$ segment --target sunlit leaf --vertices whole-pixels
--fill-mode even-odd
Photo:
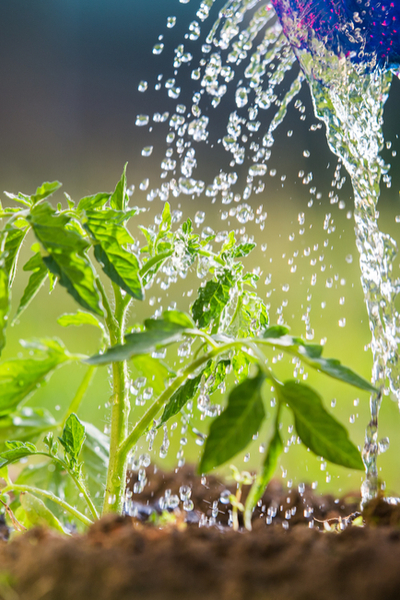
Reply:
[[[22,296],[16,313],[13,319],[13,323],[29,305],[39,291],[47,277],[48,273],[47,268],[41,257],[40,252],[38,252],[24,265],[23,270],[28,271],[32,271],[27,285]]]
[[[125,344],[117,345],[110,348],[103,354],[96,355],[86,360],[85,363],[96,365],[107,364],[111,362],[116,362],[123,361],[142,354],[150,354],[160,348],[176,342],[182,341],[185,329],[180,325],[159,319],[147,319],[145,323],[147,330],[142,332],[135,332],[125,336]]]
[[[125,210],[128,202],[128,197],[126,193],[126,174],[127,162],[124,167],[123,173],[120,180],[117,185],[112,195],[110,200],[110,204],[111,208],[121,211]]]
[[[167,403],[164,409],[159,426],[161,426],[174,416],[179,413],[186,403],[194,398],[198,390],[204,370],[195,377],[196,378],[186,380],[171,397]]]
[[[27,442],[26,443],[19,441],[7,441],[6,445],[8,449],[0,452],[0,468],[2,468],[18,461],[26,457],[36,454],[37,450],[36,446],[31,443]]]
[[[33,350],[33,356],[26,358],[22,358],[10,359],[0,364],[0,416],[9,414],[15,410],[19,404],[23,401],[41,385],[57,367],[73,359],[61,342],[56,339],[43,339],[32,342],[23,342],[24,346]]]
[[[56,181],[52,182],[46,182],[42,184],[30,198],[33,205],[50,196],[62,186],[61,182]]]
[[[57,319],[57,321],[60,325],[64,327],[71,326],[76,326],[78,327],[85,324],[91,325],[99,328],[104,332],[104,327],[97,317],[91,313],[80,311],[75,312],[77,313],[72,313],[64,314]]]
[[[174,310],[168,310],[163,312],[163,319],[168,322],[176,324],[184,328],[189,328],[187,329],[195,328],[195,324],[193,320],[189,314],[180,311]]]
[[[230,392],[227,407],[211,424],[204,451],[199,468],[199,473],[206,473],[215,467],[223,464],[245,449],[259,429],[266,415],[261,395],[261,389],[265,379],[264,375],[260,372],[255,378],[245,380]]]
[[[120,223],[119,214],[117,211],[110,209],[101,211],[86,211],[87,220],[85,223],[85,227],[97,242],[94,247],[94,253],[97,260],[102,266],[103,270],[108,277],[121,288],[133,297],[142,301],[144,295],[139,273],[140,269],[140,265],[136,255],[127,249],[129,245],[133,244],[134,240],[124,226]]]
[[[81,199],[78,204],[77,210],[81,212],[82,211],[98,209],[103,207],[107,203],[111,196],[110,193],[103,192],[97,194],[88,196]]]
[[[176,373],[167,366],[162,360],[153,358],[150,354],[146,354],[136,356],[132,359],[135,367],[141,374],[147,378],[147,385],[153,388],[154,394],[157,396],[161,394],[165,388],[165,382],[170,378],[176,376]]]
[[[361,470],[365,470],[360,453],[355,446],[349,439],[347,430],[324,409],[321,398],[314,390],[307,386],[293,381],[288,381],[276,387],[276,391],[281,402],[288,404],[294,415],[296,431],[304,444],[313,452],[331,462],[346,467]]]
[[[31,223],[36,237],[48,253],[43,259],[48,269],[59,278],[59,281],[82,307],[102,316],[103,312],[100,301],[99,293],[96,286],[93,268],[85,252],[90,244],[75,230],[68,229],[69,218],[65,215],[57,215],[49,204],[43,203],[34,207],[27,218]]]

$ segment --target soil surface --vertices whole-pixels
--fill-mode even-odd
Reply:
[[[252,532],[234,532],[228,525],[230,505],[226,503],[227,487],[210,476],[204,481],[194,476],[189,467],[172,474],[152,473],[142,493],[133,495],[130,509],[137,517],[108,516],[92,526],[85,536],[63,537],[49,530],[34,529],[7,542],[7,528],[0,522],[0,599],[9,600],[295,600],[400,600],[400,508],[379,500],[373,502],[363,514],[364,527],[356,526],[358,498],[349,496],[338,501],[329,496],[317,497],[307,488],[288,492],[277,482],[272,481],[254,518]],[[187,490],[181,486],[190,486],[194,510],[184,511],[180,496],[187,497]],[[161,514],[159,498],[164,508],[170,505],[170,519]],[[138,474],[132,473],[130,485],[132,490]]]

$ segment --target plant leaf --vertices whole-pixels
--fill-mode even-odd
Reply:
[[[256,377],[246,379],[230,392],[227,408],[212,422],[199,467],[199,473],[207,473],[213,468],[226,462],[247,447],[253,436],[259,429],[263,420],[266,416],[261,395],[261,390],[265,377],[260,371]]]
[[[49,508],[45,505],[43,501],[27,491],[20,494],[20,499],[21,505],[31,526],[49,527],[64,534],[65,532],[63,526]]]
[[[241,258],[246,256],[256,247],[256,243],[243,243],[245,244],[240,244],[233,249],[232,254],[234,258]]]
[[[218,281],[210,280],[204,287],[200,287],[198,291],[198,296],[191,308],[193,317],[196,323],[199,328],[206,328],[210,323],[214,322],[214,328],[218,325],[222,312],[230,300],[230,291],[234,284],[230,275],[226,271],[222,276],[218,278]]]
[[[155,394],[157,396],[161,394],[165,388],[165,382],[170,378],[176,376],[176,373],[169,368],[162,360],[153,358],[150,354],[145,354],[133,357],[133,363],[135,367],[143,376],[147,378],[147,384],[152,387]]]
[[[35,205],[27,219],[31,222],[35,235],[49,255],[42,258],[49,270],[58,277],[59,281],[82,307],[103,317],[103,312],[100,301],[100,297],[96,286],[93,268],[85,252],[90,244],[75,230],[67,229],[70,218],[65,215],[57,215],[48,203]]]
[[[244,519],[246,529],[251,530],[251,516],[257,503],[262,497],[268,484],[273,476],[277,466],[279,457],[283,451],[284,448],[282,439],[280,435],[278,427],[275,427],[274,433],[270,441],[261,471],[257,476],[251,488],[246,500]]]
[[[61,342],[55,338],[53,339],[43,339],[31,342],[21,342],[25,347],[32,348],[34,352],[34,356],[27,358],[19,358],[7,360],[0,364],[0,416],[6,415],[14,411],[21,402],[27,399],[29,395],[35,391],[48,377],[57,367],[73,359]]]
[[[110,200],[110,204],[111,208],[121,211],[125,210],[128,202],[128,198],[126,192],[126,174],[127,162],[124,167],[123,173],[119,182],[118,182]]]
[[[2,247],[2,255],[4,258],[4,267],[8,274],[10,288],[11,287],[15,277],[16,267],[19,253],[24,239],[29,228],[26,227],[22,229],[15,227],[11,227],[1,232],[2,237],[5,237]]]
[[[8,274],[4,267],[4,262],[3,265],[0,261],[0,355],[6,343],[6,336],[5,334],[11,305],[10,290],[8,283]]]
[[[360,453],[354,444],[349,439],[347,430],[327,412],[323,406],[321,398],[314,390],[307,386],[293,381],[287,381],[282,386],[277,386],[276,391],[281,402],[288,404],[294,415],[296,431],[304,444],[313,452],[331,462],[349,468],[365,470]]]
[[[142,285],[139,273],[140,269],[140,265],[136,256],[125,248],[129,245],[133,244],[134,240],[124,226],[119,223],[121,219],[124,215],[114,210],[109,209],[102,211],[86,211],[87,220],[84,226],[98,243],[94,247],[94,253],[97,260],[101,265],[106,275],[115,283],[134,298],[142,300],[144,296]]]
[[[0,453],[0,468],[2,468],[20,460],[25,457],[33,455],[37,453],[37,448],[31,443],[26,443],[18,441],[7,441],[6,445],[9,449],[4,451]]]
[[[103,192],[97,194],[88,196],[81,199],[78,204],[77,209],[78,212],[89,210],[99,209],[103,207],[107,203],[112,194]]]
[[[183,340],[183,335],[185,330],[182,326],[159,319],[149,319],[145,321],[147,331],[131,333],[125,336],[125,344],[112,346],[103,354],[99,354],[91,357],[85,361],[87,364],[98,365],[127,360],[133,357],[144,354],[150,354],[160,348]]]
[[[39,291],[47,277],[48,273],[46,265],[45,265],[39,252],[38,252],[24,265],[23,270],[32,270],[28,283],[23,293],[16,313],[13,319],[13,323],[29,305]]]
[[[192,379],[187,379],[185,383],[179,387],[177,391],[173,394],[165,406],[158,428],[168,421],[172,417],[179,413],[186,403],[195,397],[199,387],[203,373],[205,369],[194,378]]]
[[[343,382],[347,383],[362,390],[372,393],[377,392],[376,388],[369,382],[347,367],[342,365],[339,360],[333,359],[326,359],[322,357],[323,346],[316,344],[308,344],[300,338],[290,336],[282,330],[282,335],[278,335],[280,330],[276,327],[272,327],[264,332],[262,338],[271,345],[281,348],[287,352],[299,358],[305,363],[315,369]]]
[[[33,194],[30,198],[33,205],[50,196],[62,186],[62,183],[57,181],[52,182],[47,182],[43,183],[40,187],[38,187],[34,195]]]
[[[0,449],[5,444],[6,440],[17,439],[24,442],[33,440],[36,441],[43,432],[54,427],[56,423],[53,417],[46,409],[25,407],[16,412],[0,418]]]
[[[58,438],[64,449],[66,454],[70,456],[75,461],[77,461],[79,455],[86,437],[85,427],[73,412],[68,418],[63,429],[62,436]]]
[[[168,322],[176,324],[184,328],[192,329],[196,327],[194,322],[190,315],[186,313],[180,311],[174,310],[168,310],[163,312],[163,317],[164,321],[168,321]]]
[[[92,325],[99,328],[104,332],[104,327],[97,317],[91,313],[80,311],[75,312],[77,313],[67,313],[60,316],[57,321],[60,325],[64,327],[71,326],[76,326],[78,327],[84,324]]]

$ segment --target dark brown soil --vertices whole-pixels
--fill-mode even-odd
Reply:
[[[301,496],[297,491],[289,494],[275,482],[270,485],[263,502],[267,507],[255,517],[253,531],[235,533],[225,525],[199,526],[199,520],[204,524],[203,514],[211,513],[213,503],[226,487],[210,477],[204,486],[187,469],[176,474],[152,477],[140,498],[147,510],[139,510],[139,518],[123,517],[108,517],[95,524],[85,536],[75,536],[66,539],[49,531],[35,529],[9,543],[0,541],[0,599],[10,600],[280,600],[400,600],[400,510],[379,500],[370,506],[365,516],[369,523],[364,528],[349,524],[341,533],[320,531],[327,527],[321,522],[328,518],[332,529],[351,522],[356,504],[327,497],[317,499],[308,489]],[[171,494],[178,493],[182,484],[191,486],[195,507],[189,523],[184,523],[184,511],[176,511],[176,521],[162,528],[142,521],[146,512],[158,511],[156,499],[171,489]],[[219,504],[217,523],[227,520],[227,506]],[[277,508],[271,525],[265,525],[269,506]],[[310,517],[304,518],[304,509],[308,515],[314,507],[314,527],[310,528]],[[294,513],[288,521],[286,510]]]

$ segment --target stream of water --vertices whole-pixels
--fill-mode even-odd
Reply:
[[[362,489],[364,503],[378,493],[378,416],[382,395],[393,394],[400,405],[400,366],[397,348],[400,334],[399,317],[394,304],[400,282],[393,280],[393,262],[397,253],[396,241],[379,230],[377,209],[381,179],[390,185],[389,168],[379,156],[384,142],[382,130],[384,105],[388,96],[400,49],[396,25],[400,17],[400,7],[394,2],[386,8],[377,3],[361,0],[344,2],[288,0],[229,0],[221,9],[202,46],[202,58],[191,74],[195,89],[190,107],[178,103],[174,116],[158,113],[153,118],[154,122],[169,120],[168,147],[161,163],[163,183],[157,188],[148,189],[148,200],[182,196],[218,198],[243,226],[255,217],[249,201],[252,194],[262,191],[262,178],[266,175],[274,139],[292,101],[302,110],[301,102],[296,98],[306,80],[310,88],[316,117],[325,124],[328,145],[347,170],[353,186],[355,232],[361,272],[361,280],[372,339],[370,345],[373,356],[372,381],[381,392],[370,398],[371,419],[367,427],[363,452],[366,474]],[[236,108],[228,112],[226,130],[220,141],[230,158],[230,170],[219,169],[209,182],[196,177],[197,160],[196,151],[198,143],[208,140],[213,115],[203,108],[206,99],[216,109],[226,96],[232,95],[231,81],[236,82],[234,95]],[[196,42],[216,0],[203,0],[198,7],[195,19],[190,25],[186,39]],[[174,75],[193,58],[182,43],[175,50]],[[174,76],[163,82],[169,97],[178,100],[181,92]],[[235,190],[238,179],[237,169],[250,161],[242,193]],[[268,129],[260,135],[260,111],[271,111]],[[137,115],[137,126],[148,125],[149,115]],[[154,55],[163,52],[162,41],[153,47]],[[244,76],[236,81],[235,70],[241,65]],[[260,142],[249,141],[249,136],[258,131]],[[148,83],[142,80],[138,90],[145,91]],[[246,106],[249,116],[245,119],[240,112]],[[312,177],[304,174],[303,183],[310,183]],[[145,147],[141,154],[152,153],[152,147]],[[313,336],[306,322],[306,338]],[[174,17],[170,17],[167,27],[174,27]],[[200,210],[195,216],[200,222],[203,217]],[[149,182],[142,182],[142,189],[146,189]]]

